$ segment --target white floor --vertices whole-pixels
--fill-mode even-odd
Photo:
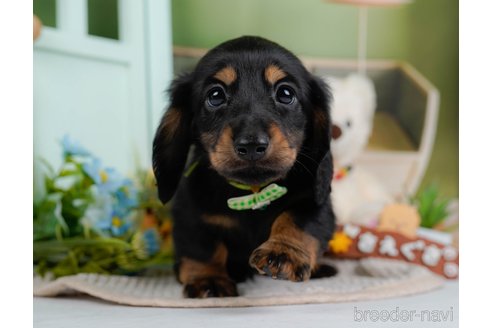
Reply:
[[[428,293],[395,299],[367,302],[286,306],[243,308],[215,308],[191,309],[147,308],[116,305],[88,297],[66,298],[34,298],[34,328],[78,327],[116,327],[120,328],[129,327],[133,328],[156,327],[162,328],[171,327],[269,327],[396,327],[458,327],[458,282],[447,282],[444,288]]]

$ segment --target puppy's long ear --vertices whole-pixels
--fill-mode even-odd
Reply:
[[[330,107],[331,99],[331,93],[328,87],[320,78],[312,76],[310,83],[310,92],[311,102],[313,106],[312,129],[313,136],[312,137],[313,143],[312,148],[315,158],[319,161],[314,188],[315,192],[316,202],[320,205],[325,203],[331,191],[331,183],[333,172],[333,164],[330,150],[331,132]]]
[[[192,138],[191,127],[193,115],[192,112],[192,75],[188,74],[180,77],[173,81],[170,90],[171,104],[162,119],[155,135],[153,143],[153,152],[152,156],[153,168],[157,183],[159,198],[164,204],[171,199],[175,192],[183,172]]]

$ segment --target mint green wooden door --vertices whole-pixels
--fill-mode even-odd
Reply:
[[[149,167],[151,155],[151,138],[165,105],[164,91],[167,87],[172,76],[172,53],[170,7],[169,0],[116,0],[117,38],[111,38],[89,34],[88,22],[94,8],[88,11],[88,0],[56,0],[56,27],[44,27],[40,37],[34,44],[34,158],[44,157],[56,167],[61,161],[60,141],[64,134],[68,134],[80,142],[107,165],[129,174],[133,173],[136,166]],[[40,165],[35,161],[35,173],[39,176]]]

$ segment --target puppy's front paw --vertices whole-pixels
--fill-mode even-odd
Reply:
[[[201,278],[198,278],[189,283],[185,284],[183,292],[185,297],[190,298],[198,298],[221,297],[238,296],[238,294],[235,282],[227,278],[219,277],[205,277]]]
[[[261,274],[268,275],[275,279],[287,279],[291,281],[301,281],[308,280],[311,274],[312,267],[310,254],[308,252],[297,246],[284,241],[276,241],[268,240],[252,252],[249,261],[250,265],[254,268]]]

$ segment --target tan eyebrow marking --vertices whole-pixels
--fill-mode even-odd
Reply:
[[[274,84],[281,79],[287,76],[287,75],[282,69],[275,65],[269,65],[265,70],[265,78],[269,83],[273,85]]]
[[[230,66],[226,66],[217,72],[214,76],[216,78],[228,85],[232,84],[237,78],[237,76],[236,72],[234,68]]]

